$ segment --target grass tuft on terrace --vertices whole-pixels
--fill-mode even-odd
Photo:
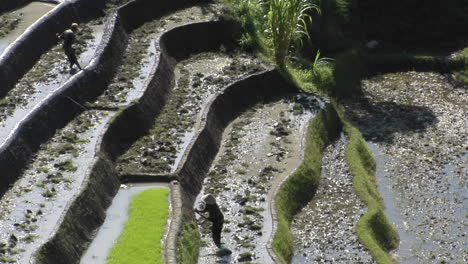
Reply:
[[[321,172],[322,158],[322,154],[325,148],[332,140],[336,138],[341,128],[337,115],[333,108],[330,106],[322,111],[310,122],[307,134],[306,146],[304,159],[301,165],[281,186],[275,199],[278,218],[278,227],[274,237],[273,248],[284,264],[289,262],[293,254],[293,238],[290,229],[290,224],[295,214],[306,204],[311,200],[315,193],[319,183]]]
[[[164,264],[162,249],[162,242],[169,213],[169,203],[168,198],[169,190],[165,188],[155,188],[143,191],[134,197],[130,205],[129,214],[129,218],[125,225],[125,227],[116,244],[112,249],[107,259],[107,264],[124,264],[128,263],[151,264]]]
[[[343,125],[343,129],[349,138],[349,142],[346,151],[346,157],[348,165],[354,177],[354,187],[361,200],[368,206],[368,210],[361,218],[356,225],[356,231],[360,240],[373,256],[376,262],[380,264],[391,264],[396,262],[390,257],[389,251],[398,247],[399,241],[399,236],[391,222],[389,221],[384,212],[384,206],[376,185],[375,178],[375,170],[376,164],[372,154],[358,129],[353,126],[344,118],[344,114],[338,110]]]

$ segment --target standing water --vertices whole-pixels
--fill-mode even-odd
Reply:
[[[38,2],[33,2],[8,14],[11,19],[20,19],[19,24],[10,32],[4,37],[0,39],[0,56],[4,51],[4,50],[22,34],[26,31],[26,29],[36,22],[40,18],[55,7],[54,4]]]
[[[130,203],[135,195],[143,191],[154,188],[168,188],[166,184],[153,183],[149,184],[134,184],[126,188],[121,188],[115,197],[111,205],[108,209],[105,221],[97,233],[95,238],[86,251],[81,260],[80,264],[87,264],[91,263],[98,264],[105,264],[107,260],[107,257],[123,230],[128,218],[128,212]]]

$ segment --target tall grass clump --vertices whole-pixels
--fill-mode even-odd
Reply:
[[[162,249],[162,240],[164,236],[165,227],[167,223],[169,211],[169,205],[168,198],[169,190],[165,188],[155,188],[141,192],[134,197],[130,205],[129,214],[129,218],[125,225],[124,229],[116,244],[112,249],[107,259],[107,264],[125,264],[129,263],[150,264],[164,264]]]
[[[306,0],[270,0],[269,3],[270,7],[268,15],[268,23],[273,42],[275,55],[275,61],[277,65],[281,67],[285,65],[285,61],[292,43],[300,41],[303,36],[308,36],[307,29],[307,25],[312,22],[312,18],[308,12],[315,10],[320,13],[320,10],[318,6]]]
[[[343,129],[349,138],[349,142],[346,151],[346,159],[354,178],[353,184],[356,192],[362,201],[367,205],[368,209],[366,213],[362,216],[356,225],[356,232],[362,244],[367,248],[378,264],[391,264],[395,262],[390,256],[389,251],[397,247],[399,242],[399,237],[394,227],[385,215],[383,202],[376,185],[375,178],[375,172],[376,166],[375,161],[371,152],[358,129],[354,128],[345,118],[341,108],[338,112],[343,125]]]
[[[198,263],[199,251],[201,243],[201,238],[197,226],[194,222],[190,222],[185,224],[182,229],[178,237],[177,242],[177,255],[176,253],[178,263],[187,264],[194,264]]]
[[[301,165],[281,186],[275,198],[276,204],[276,210],[278,217],[278,227],[274,235],[273,248],[283,263],[288,263],[293,255],[293,239],[290,230],[290,224],[295,214],[312,199],[318,186],[321,172],[322,153],[327,145],[338,136],[340,129],[340,124],[336,112],[330,104],[326,109],[321,111],[310,123],[308,128],[304,158]]]

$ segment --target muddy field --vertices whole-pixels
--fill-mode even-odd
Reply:
[[[192,138],[199,125],[201,111],[212,97],[223,90],[225,86],[248,75],[266,69],[261,61],[250,55],[238,53],[226,53],[221,51],[217,53],[204,53],[196,55],[189,59],[181,62],[176,68],[176,86],[169,96],[169,100],[163,111],[155,121],[155,125],[151,130],[149,135],[142,138],[131,147],[120,159],[118,167],[122,173],[142,172],[163,173],[173,173],[181,156],[184,152],[185,148]]]
[[[43,15],[54,8],[56,6],[54,4],[38,2],[33,2],[12,12],[8,12],[4,14],[0,14],[0,56],[3,52],[3,51],[31,25],[35,22]]]
[[[211,193],[215,195],[225,216],[225,221],[222,239],[224,246],[232,251],[232,255],[221,257],[216,255],[217,250],[213,242],[206,222],[202,229],[204,245],[201,249],[199,263],[237,263],[241,262],[262,263],[272,263],[271,257],[266,249],[268,240],[272,234],[272,223],[270,203],[272,198],[270,191],[295,169],[300,165],[303,149],[303,139],[308,122],[319,109],[318,104],[314,97],[308,97],[304,95],[296,95],[265,105],[259,105],[248,111],[231,123],[224,133],[222,146],[205,181],[203,190],[201,194]]]
[[[383,75],[366,80],[362,83],[366,98],[357,102],[350,102],[347,109],[350,116],[363,133],[377,157],[378,177],[379,189],[383,196],[389,218],[395,223],[401,238],[400,248],[393,253],[401,263],[467,263],[467,246],[466,208],[468,196],[467,186],[468,128],[467,110],[468,96],[467,86],[455,82],[450,75],[443,75],[431,72],[404,72]]]
[[[382,75],[362,81],[363,98],[346,101],[346,113],[362,132],[377,159],[377,181],[390,221],[394,222],[401,238],[401,245],[391,254],[402,263],[468,263],[466,215],[468,176],[468,87],[455,81],[452,76],[429,72],[403,72]],[[92,161],[98,156],[100,138],[117,112],[138,101],[147,87],[160,57],[160,39],[162,34],[176,27],[195,22],[215,20],[222,7],[215,5],[202,5],[179,10],[148,22],[129,32],[128,44],[114,76],[105,90],[96,100],[80,104],[70,97],[64,99],[83,110],[39,148],[20,177],[2,197],[0,204],[0,263],[29,263],[31,256],[52,234],[72,201],[86,183]],[[225,216],[222,243],[233,253],[222,256],[213,243],[208,223],[197,217],[203,239],[198,263],[274,263],[268,248],[273,228],[271,202],[276,188],[301,164],[307,124],[323,106],[323,99],[310,94],[293,94],[266,104],[259,104],[245,111],[225,128],[221,147],[206,176],[200,196],[209,193],[214,194]],[[148,134],[135,142],[117,159],[116,168],[119,174],[147,173],[168,174],[174,173],[201,123],[201,115],[211,99],[232,83],[271,67],[268,63],[239,49],[231,51],[222,46],[217,50],[195,54],[176,64],[174,86],[165,105]],[[366,209],[354,192],[351,175],[344,157],[348,139],[344,135],[327,148],[324,155],[320,185],[315,196],[294,219],[292,225],[295,247],[292,263],[375,263],[372,258],[359,242],[355,233],[355,225]],[[22,121],[78,72],[70,70],[58,41],[16,85],[0,102],[1,141],[6,141]],[[80,25],[77,45],[80,65],[84,68],[92,61],[103,38],[105,16]],[[106,222],[102,229],[107,231],[92,244],[111,243],[122,227],[130,190],[121,190],[126,199],[117,195],[112,208],[118,208],[119,212],[108,211],[109,216],[119,214],[117,224]],[[17,12],[0,17],[0,26],[9,32],[0,32],[0,38],[16,33],[27,19]],[[92,247],[82,262],[99,259],[104,264],[109,245]],[[129,0],[110,0],[104,14]]]
[[[357,222],[367,209],[354,192],[353,179],[345,160],[345,150],[348,140],[342,133],[341,138],[328,146],[323,156],[321,178],[317,192],[311,202],[302,209],[294,218],[291,228],[295,241],[295,252],[291,263],[375,263],[370,254],[363,246],[358,239],[355,230],[355,226]]]
[[[80,116],[66,127],[58,132],[50,141],[43,145],[24,174],[22,178],[15,183],[3,197],[0,206],[0,237],[3,259],[13,261],[10,263],[28,263],[31,256],[34,252],[50,235],[55,228],[68,203],[81,188],[87,172],[89,162],[96,156],[95,147],[99,133],[111,117],[106,113],[91,111]]]

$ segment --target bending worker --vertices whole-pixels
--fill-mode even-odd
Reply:
[[[58,38],[63,40],[62,45],[64,51],[69,61],[70,65],[70,70],[73,70],[73,65],[76,64],[81,71],[82,69],[78,62],[73,45],[76,39],[75,34],[78,30],[78,24],[76,23],[72,23],[74,24],[71,24],[70,28],[65,31],[61,34],[56,33]]]
[[[199,209],[195,209],[195,212],[199,213],[203,217],[209,221],[213,222],[212,229],[212,236],[215,244],[219,249],[221,246],[221,233],[223,228],[224,216],[219,207],[213,195],[211,194],[207,194],[201,197],[201,201],[199,205]],[[210,213],[207,218],[201,214],[206,212]]]

